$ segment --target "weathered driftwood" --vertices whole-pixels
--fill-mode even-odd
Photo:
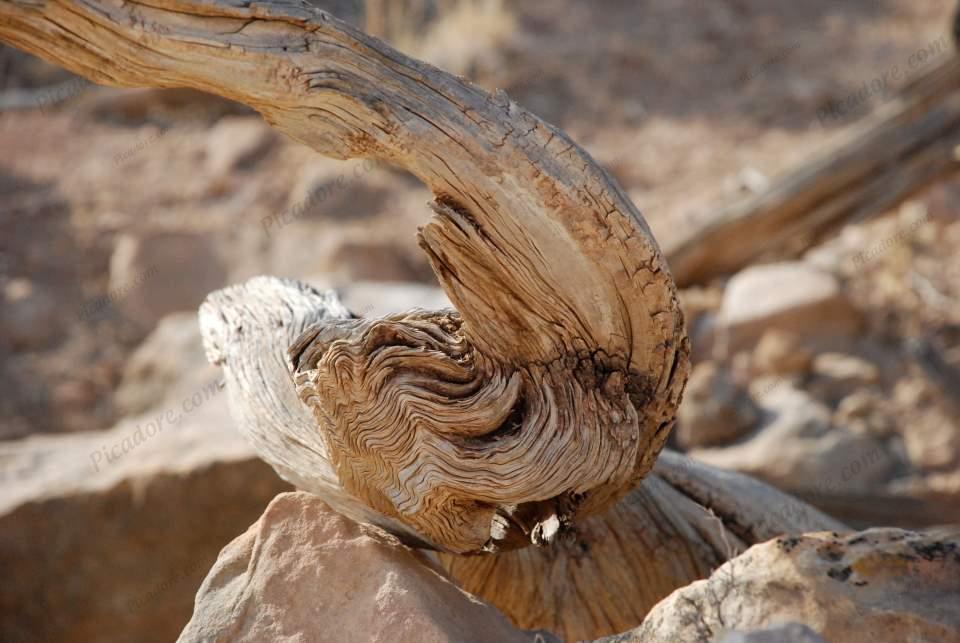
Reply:
[[[408,58],[306,3],[157,1],[149,5],[132,3],[4,0],[0,5],[0,38],[99,82],[118,85],[187,86],[216,93],[253,106],[274,126],[323,153],[340,158],[379,158],[407,168],[433,190],[436,218],[421,230],[420,242],[457,312],[422,313],[372,321],[331,322],[305,332],[293,352],[292,368],[300,398],[313,410],[317,430],[308,440],[274,427],[269,456],[302,486],[312,475],[325,488],[330,472],[290,456],[291,451],[327,462],[344,494],[390,518],[436,548],[456,552],[490,550],[549,540],[577,516],[600,511],[618,499],[649,471],[669,432],[687,373],[688,344],[671,277],[642,217],[607,174],[565,135],[512,102],[504,93],[491,95],[448,74]],[[244,396],[273,382],[250,382]],[[219,345],[229,365],[229,344]]]
[[[885,212],[959,167],[957,149],[960,144],[960,57],[953,54],[906,86],[891,100],[810,161],[773,182],[764,192],[721,208],[700,219],[664,249],[677,283],[685,287],[736,271],[764,257],[789,258],[798,255],[846,223]]]
[[[200,309],[200,321],[205,349],[210,362],[222,366],[231,410],[240,430],[252,443],[260,456],[272,466],[280,476],[298,488],[320,495],[333,508],[358,521],[375,524],[402,537],[410,544],[425,544],[401,523],[377,512],[358,498],[344,491],[312,413],[299,399],[288,366],[287,352],[290,345],[301,333],[315,325],[352,317],[332,292],[321,293],[300,282],[262,277],[211,294]]]
[[[656,463],[653,473],[613,508],[580,522],[566,537],[548,547],[519,549],[494,556],[440,555],[440,561],[461,586],[502,610],[520,628],[546,628],[568,641],[591,639],[635,628],[653,606],[675,590],[703,577],[752,545],[783,534],[798,535],[806,532],[847,530],[846,526],[797,500],[747,476],[715,469],[665,449]],[[536,582],[521,582],[517,579],[536,579]]]
[[[276,128],[330,156],[379,158],[407,168],[433,190],[436,218],[421,230],[420,241],[456,311],[415,311],[379,319],[353,319],[333,297],[295,282],[261,278],[212,294],[200,310],[208,358],[223,367],[235,419],[266,461],[295,486],[316,493],[348,517],[382,526],[410,543],[452,554],[499,551],[562,542],[552,549],[500,558],[447,559],[459,578],[482,594],[504,582],[500,569],[530,568],[525,584],[536,584],[541,571],[557,583],[532,604],[541,614],[521,614],[518,600],[531,597],[522,587],[500,604],[515,620],[597,635],[611,627],[633,625],[655,598],[698,576],[747,544],[776,533],[836,525],[803,505],[771,519],[766,508],[791,501],[748,479],[732,477],[664,455],[656,475],[610,513],[603,514],[650,472],[672,425],[688,368],[688,345],[672,279],[643,219],[610,178],[573,141],[499,94],[493,96],[401,54],[303,3],[278,1],[253,3],[158,0],[148,5],[134,3],[0,0],[0,38],[100,82],[119,85],[182,86],[209,91],[253,106]],[[607,585],[624,590],[617,605],[638,599],[623,621],[594,615],[596,594]],[[556,552],[582,535],[598,548],[578,578],[576,562]],[[563,623],[550,611],[568,606],[581,629]],[[606,534],[638,536],[618,547],[606,549]]]
[[[636,626],[650,607],[675,589],[702,577],[749,545],[780,535],[845,528],[811,507],[746,476],[715,469],[665,450],[641,485],[607,511],[583,519],[548,546],[503,552],[491,557],[442,554],[440,560],[462,586],[500,608],[521,628],[548,628],[570,640],[605,635]],[[359,520],[377,524],[416,545],[427,546],[419,534],[392,516],[389,508],[381,512],[346,491],[330,461],[326,444],[318,439],[317,423],[307,406],[299,403],[292,374],[300,348],[287,349],[299,337],[313,341],[313,334],[384,323],[380,320],[353,320],[331,293],[321,293],[299,282],[262,277],[212,294],[201,309],[201,323],[209,359],[223,367],[232,409],[243,433],[253,441],[258,451],[288,482],[322,496],[336,509]],[[424,313],[415,312],[394,316],[401,319],[416,319]]]

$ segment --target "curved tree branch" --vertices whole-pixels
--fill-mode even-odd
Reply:
[[[546,541],[575,518],[607,508],[649,471],[669,432],[686,377],[688,346],[672,279],[644,220],[613,180],[577,144],[499,92],[492,95],[446,73],[410,59],[304,2],[274,0],[265,2],[161,0],[119,3],[106,0],[1,0],[0,38],[100,83],[131,86],[192,87],[251,105],[273,126],[322,153],[339,158],[378,158],[406,168],[432,189],[436,217],[420,231],[420,243],[457,312],[418,313],[370,321],[322,321],[293,342],[289,366],[299,397],[315,413],[316,436],[289,436],[286,427],[247,423],[268,434],[253,438],[273,445],[263,456],[276,466],[289,466],[289,451],[308,450],[325,464],[295,472],[302,484],[312,476],[341,486],[343,492],[434,547],[453,552],[487,551]],[[227,315],[214,300],[205,317],[205,335],[236,342],[254,327],[224,327],[224,319],[245,317],[236,306]]]

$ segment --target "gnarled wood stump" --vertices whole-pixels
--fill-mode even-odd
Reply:
[[[380,159],[408,169],[432,190],[436,217],[420,231],[420,243],[456,310],[411,312],[380,319],[355,319],[332,297],[295,282],[261,278],[211,295],[200,311],[207,356],[223,368],[236,420],[266,461],[295,486],[318,494],[344,515],[383,526],[409,543],[443,552],[452,573],[480,593],[496,592],[498,574],[526,570],[525,584],[547,569],[555,584],[535,598],[521,586],[514,596],[489,597],[517,621],[547,623],[565,633],[595,636],[632,624],[650,603],[764,535],[836,525],[818,513],[766,527],[756,507],[788,499],[750,480],[730,479],[671,461],[612,513],[602,514],[650,473],[674,421],[688,369],[688,344],[672,278],[643,218],[608,174],[564,134],[515,104],[502,91],[492,95],[428,65],[412,60],[304,2],[275,0],[262,2],[158,0],[142,3],[0,0],[0,38],[98,82],[119,86],[191,87],[249,104],[277,129],[331,157]],[[623,619],[593,615],[584,584],[638,599]],[[584,533],[600,546],[582,578],[555,566],[569,560],[550,543],[583,543]],[[531,543],[545,547],[510,558],[455,557],[518,549]],[[646,529],[648,536],[607,548],[600,533],[634,535]],[[552,609],[572,609],[574,624],[547,613]],[[630,561],[616,576],[616,552]],[[584,594],[571,600],[570,587]]]
[[[663,451],[650,475],[615,506],[567,526],[552,542],[536,541],[540,545],[489,555],[439,554],[440,562],[463,587],[501,609],[519,628],[551,630],[569,640],[599,637],[635,627],[651,607],[675,589],[709,575],[710,571],[751,545],[782,534],[845,529],[843,525],[803,503],[748,477],[711,468],[669,451]],[[377,325],[381,320],[354,320],[331,293],[321,293],[299,282],[262,277],[212,294],[200,311],[210,361],[223,365],[231,404],[240,427],[277,471],[295,486],[321,495],[331,506],[355,519],[376,524],[423,548],[433,546],[387,509],[381,512],[342,486],[308,405],[299,403],[293,373],[304,343],[317,343],[317,334]],[[416,319],[426,313],[413,312],[397,318]],[[390,348],[377,359],[391,360]],[[336,390],[324,393],[338,399]]]
[[[607,508],[649,471],[669,432],[686,377],[688,346],[672,280],[644,220],[613,180],[571,139],[500,94],[491,95],[448,74],[408,58],[304,2],[136,2],[0,2],[0,38],[98,81],[120,85],[189,86],[250,104],[278,129],[326,154],[340,158],[377,158],[405,167],[434,192],[436,218],[420,231],[420,242],[457,312],[421,313],[372,321],[333,321],[305,331],[291,352],[291,366],[299,397],[314,413],[317,431],[297,446],[328,462],[343,492],[410,530],[435,548],[455,552],[490,551],[548,539],[577,517]]]

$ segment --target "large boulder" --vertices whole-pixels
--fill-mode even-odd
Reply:
[[[920,533],[886,528],[842,535],[827,532],[780,538],[756,545],[718,568],[708,579],[695,582],[676,591],[653,608],[641,626],[631,632],[611,639],[619,642],[706,641],[723,636],[728,630],[750,630],[791,622],[804,624],[828,641],[891,641],[917,643],[937,643],[960,640],[960,532]]]
[[[161,402],[176,389],[187,391],[198,388],[217,377],[218,369],[208,363],[204,353],[196,313],[173,313],[163,318],[129,358],[124,367],[121,381],[115,392],[114,401],[119,413],[123,416],[141,413]]]
[[[794,333],[813,343],[851,337],[860,327],[860,316],[845,295],[836,277],[803,262],[782,262],[748,267],[730,279],[725,291],[718,319],[717,337],[728,354],[753,346],[769,328]]]
[[[252,450],[234,428],[226,404],[226,395],[215,379],[194,390],[179,390],[164,404],[105,431],[53,436],[37,436],[0,444],[0,566],[0,641],[79,641],[160,643],[173,640],[189,619],[194,593],[222,547],[250,524],[276,494],[290,489]]]
[[[209,292],[225,285],[227,274],[226,267],[212,238],[201,233],[173,231],[150,231],[142,233],[126,233],[119,235],[110,262],[110,285],[108,294],[88,304],[83,313],[91,318],[105,313],[115,306],[128,318],[146,328],[152,328],[164,315],[182,311],[195,311]]]
[[[378,528],[355,523],[333,511],[316,496],[300,492],[279,495],[254,525],[224,548],[197,594],[193,617],[178,639],[183,643],[214,641],[253,642],[287,640],[345,642],[472,642],[545,641],[545,636],[516,631],[499,612],[459,589],[425,556],[409,548]]]

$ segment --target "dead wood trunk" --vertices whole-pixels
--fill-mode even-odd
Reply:
[[[569,640],[597,637],[636,627],[651,606],[674,590],[702,577],[749,546],[777,535],[844,529],[842,525],[807,505],[749,477],[708,467],[673,452],[663,451],[650,474],[622,500],[604,512],[583,518],[550,543],[486,556],[441,554],[439,560],[463,587],[501,609],[520,628],[549,629]],[[352,326],[378,322],[353,319],[331,293],[320,293],[298,282],[268,278],[260,278],[211,294],[200,313],[209,359],[223,365],[230,403],[242,432],[251,439],[259,452],[286,479],[299,488],[319,494],[341,513],[378,525],[418,546],[429,546],[418,532],[346,491],[316,438],[317,424],[306,406],[299,403],[287,364],[288,346],[307,329],[331,328],[335,319]]]
[[[632,572],[620,574],[626,591],[639,591],[634,617],[657,595],[688,581],[722,559],[724,537],[737,548],[770,531],[760,510],[770,495],[755,484],[664,460],[660,472],[611,515],[601,515],[650,472],[669,432],[688,372],[688,344],[672,278],[643,218],[606,173],[576,143],[499,93],[492,95],[402,54],[300,1],[249,2],[173,0],[138,3],[0,0],[0,38],[106,85],[196,88],[249,104],[277,129],[329,156],[378,158],[406,168],[433,190],[436,216],[419,237],[442,286],[458,310],[409,312],[380,319],[353,319],[333,297],[295,282],[261,278],[212,294],[200,311],[207,357],[222,366],[236,421],[266,461],[295,486],[318,494],[347,516],[382,526],[412,544],[452,554],[494,552],[555,542],[581,522],[586,529],[653,534],[636,549]],[[598,591],[615,569],[614,550],[599,550],[589,582]],[[712,532],[702,507],[717,510],[719,528]],[[682,545],[666,552],[656,545],[678,537]],[[635,584],[641,572],[654,579],[649,588]]]
[[[805,164],[778,179],[762,193],[725,206],[700,220],[664,249],[677,283],[682,286],[706,283],[711,279],[735,272],[764,257],[783,259],[797,256],[845,224],[884,212],[958,168],[957,148],[960,143],[960,57],[951,54],[947,60],[906,86],[898,95],[850,131],[848,135]]]
[[[550,539],[577,517],[608,508],[649,471],[669,432],[686,377],[688,346],[672,280],[643,218],[608,175],[568,137],[500,94],[491,95],[446,73],[408,58],[306,3],[290,1],[244,3],[173,0],[138,3],[0,1],[0,38],[99,82],[116,85],[190,87],[223,95],[256,108],[274,127],[330,156],[378,158],[407,168],[433,190],[435,219],[420,231],[420,242],[457,312],[419,313],[371,321],[326,321],[306,330],[291,349],[289,366],[300,398],[312,411],[316,428],[311,435],[283,435],[286,427],[268,428],[271,463],[290,469],[277,450],[309,450],[333,472],[341,491],[440,550],[471,552],[508,548]],[[245,318],[245,303],[205,316],[205,329],[226,368],[242,369],[232,347],[243,345],[251,329],[242,322],[222,328],[225,317]],[[300,484],[313,473],[305,469],[295,471]]]
[[[565,537],[547,547],[518,549],[493,556],[467,556],[440,554],[440,562],[463,588],[499,608],[520,628],[544,628],[569,641],[599,638],[636,627],[654,605],[678,588],[708,576],[714,569],[753,545],[784,534],[847,530],[846,526],[782,492],[746,476],[716,469],[665,449],[651,474],[621,501],[602,514],[586,518]]]

